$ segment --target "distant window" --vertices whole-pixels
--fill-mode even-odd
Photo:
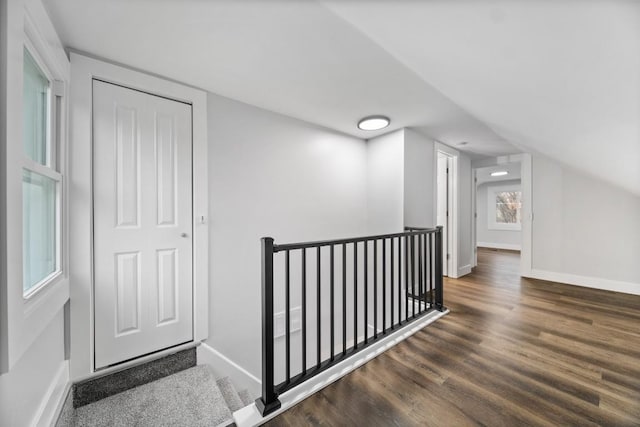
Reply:
[[[521,203],[521,191],[503,191],[496,193],[495,201],[496,209],[496,217],[495,219],[496,223],[509,224],[516,224],[520,223]]]
[[[499,230],[521,230],[521,211],[522,207],[521,198],[522,198],[519,186],[511,186],[503,187],[489,187],[488,192],[488,228]]]
[[[60,232],[61,226],[60,203],[60,188],[62,176],[58,171],[56,162],[58,142],[55,137],[55,111],[51,87],[52,81],[44,67],[40,65],[31,52],[25,46],[23,61],[23,144],[24,152],[22,178],[23,268],[23,293],[26,298],[51,281],[60,273]]]

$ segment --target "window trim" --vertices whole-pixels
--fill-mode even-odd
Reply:
[[[58,131],[57,126],[60,121],[62,111],[57,111],[64,109],[65,103],[64,94],[56,90],[57,83],[50,69],[42,58],[40,51],[36,48],[29,35],[25,33],[23,52],[26,50],[49,82],[49,87],[47,91],[47,114],[46,139],[46,156],[44,165],[30,158],[24,151],[24,134],[22,142],[22,158],[21,171],[26,170],[50,179],[55,182],[55,270],[30,287],[25,293],[24,288],[24,277],[22,283],[22,297],[26,304],[51,285],[60,281],[65,274],[63,262],[65,258],[63,253],[64,247],[62,239],[65,228],[62,208],[64,203],[63,184],[64,175],[60,168],[60,160],[63,142],[62,137]],[[24,56],[22,62],[24,65]]]
[[[499,192],[518,191],[522,194],[521,185],[515,184],[511,185],[507,185],[489,186],[487,190],[487,228],[490,230],[515,231],[522,231],[522,198],[521,201],[520,213],[521,212],[520,222],[516,223],[498,223],[496,220],[496,197]]]

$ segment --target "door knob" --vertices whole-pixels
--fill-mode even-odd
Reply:
[[[183,238],[187,238],[188,236],[188,234],[186,233],[181,233],[181,237]]]

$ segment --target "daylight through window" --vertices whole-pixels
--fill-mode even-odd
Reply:
[[[60,188],[61,176],[55,163],[57,142],[54,137],[54,116],[51,88],[51,80],[43,70],[26,46],[24,50],[23,87],[23,139],[24,155],[22,176],[23,240],[23,295],[28,297],[56,276],[60,271]]]
[[[503,191],[496,193],[496,206],[496,223],[503,224],[519,224],[521,221],[521,191]]]

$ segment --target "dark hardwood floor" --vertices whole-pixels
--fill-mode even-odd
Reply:
[[[540,425],[551,426],[640,426],[640,297],[518,277],[519,257],[517,253],[481,249],[478,258],[479,264],[472,274],[457,280],[447,278],[445,286],[445,303],[452,312],[347,376],[312,396],[267,424],[273,426],[332,425],[337,426],[460,426],[475,425],[500,426]]]

